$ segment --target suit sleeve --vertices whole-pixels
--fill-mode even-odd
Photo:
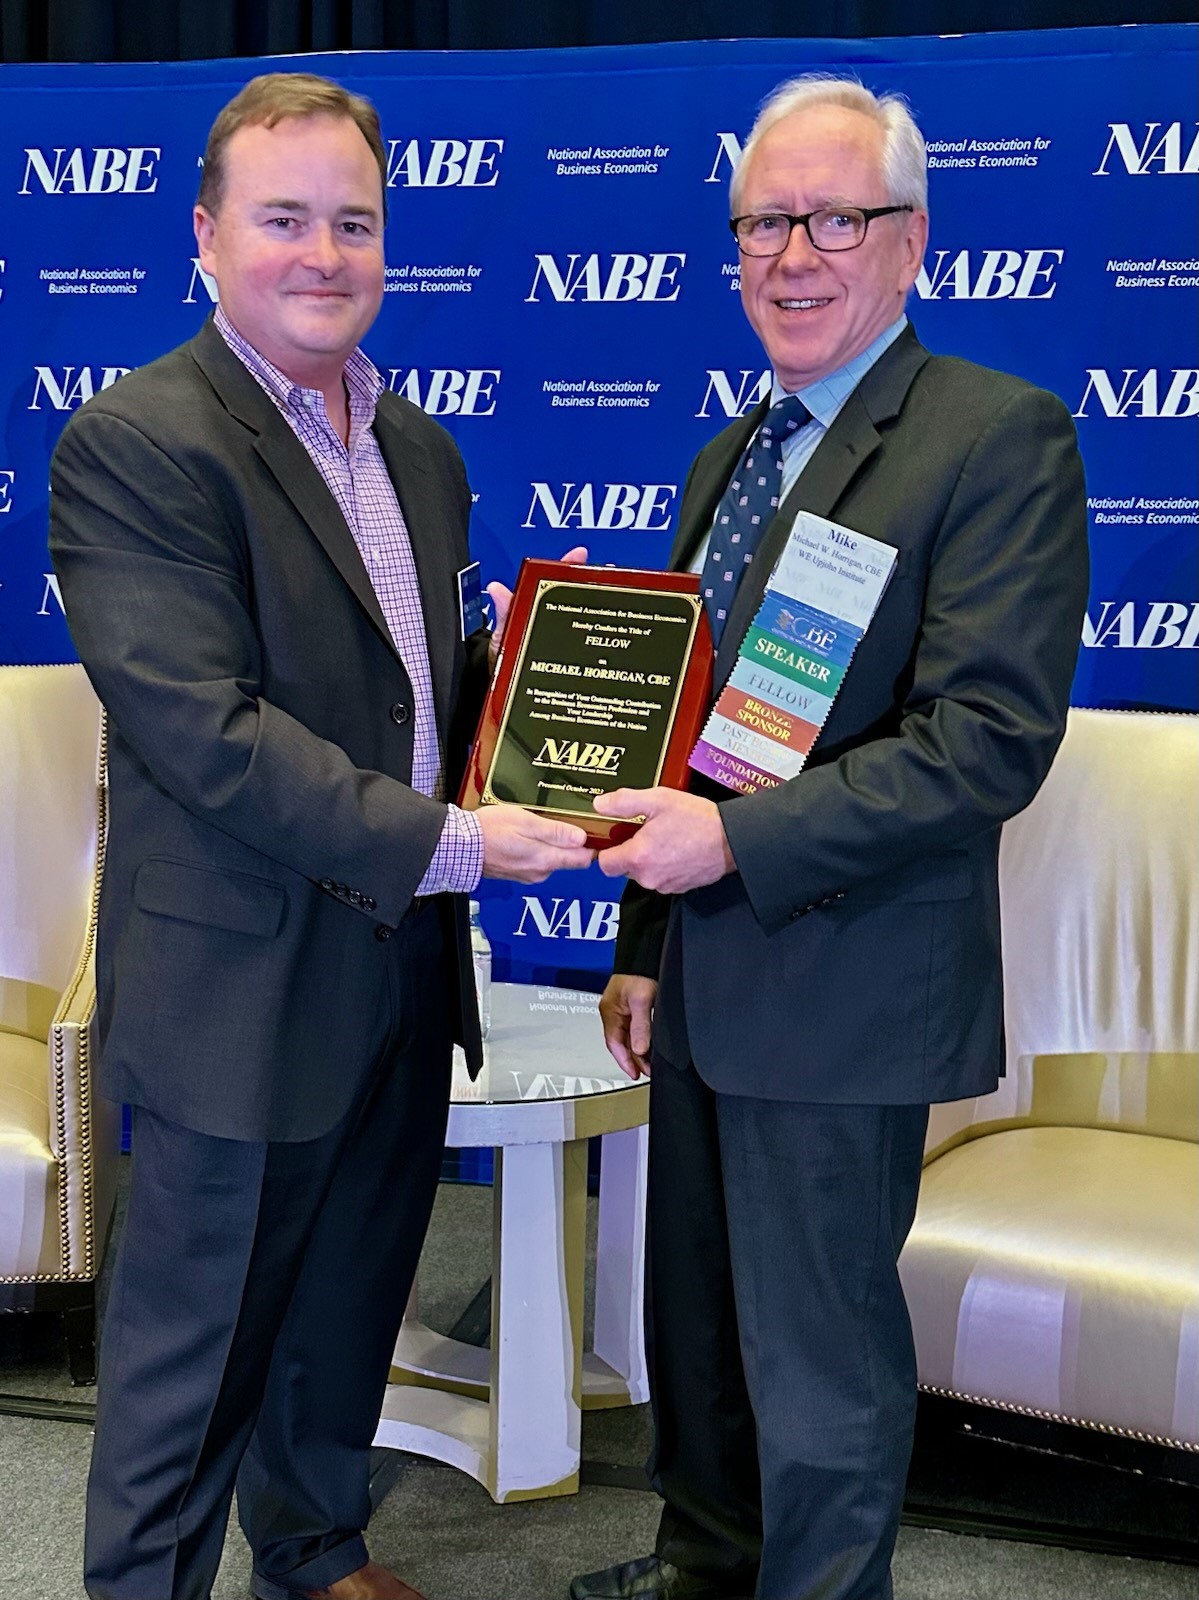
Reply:
[[[51,476],[50,547],[71,631],[82,662],[116,726],[156,782],[191,813],[300,875],[355,885],[377,904],[359,908],[377,920],[399,922],[441,835],[445,807],[387,775],[354,767],[347,754],[262,697],[260,645],[253,614],[253,579],[242,537],[199,485],[130,421],[87,407],[73,418],[54,453]]]
[[[1028,804],[1045,776],[1063,733],[1088,587],[1085,487],[1073,424],[1063,404],[1044,391],[1022,386],[1000,407],[967,452],[933,549],[911,682],[896,735],[868,741],[770,791],[731,799],[721,807],[729,845],[756,916],[767,932],[867,880],[994,828]]]
[[[644,888],[630,880],[622,894],[619,926],[613,964],[614,973],[658,979],[671,901],[669,897]]]

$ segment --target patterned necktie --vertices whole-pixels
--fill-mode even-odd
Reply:
[[[789,395],[772,407],[749,445],[717,508],[701,580],[701,589],[711,626],[714,645],[718,646],[742,575],[756,551],[762,536],[780,504],[783,442],[811,419],[811,413],[797,396]]]

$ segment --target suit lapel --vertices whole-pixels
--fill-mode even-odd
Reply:
[[[849,485],[882,442],[876,426],[897,416],[914,378],[928,356],[909,325],[879,359],[848,398],[779,509],[737,591],[716,657],[714,687],[718,694],[731,673],[741,643],[761,603],[766,584],[786,544],[796,513],[802,510],[829,519]]]
[[[387,623],[355,542],[339,506],[300,442],[281,419],[282,431],[261,434],[256,443],[256,449],[297,512],[308,526],[383,638],[395,649]]]
[[[256,434],[255,449],[283,493],[325,551],[334,566],[359,601],[378,632],[394,651],[394,642],[348,525],[318,469],[272,400],[221,337],[210,318],[192,342],[192,355],[229,412]]]

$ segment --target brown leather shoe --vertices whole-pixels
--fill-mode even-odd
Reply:
[[[369,1561],[366,1565],[329,1586],[315,1591],[305,1591],[306,1600],[424,1600],[424,1597],[385,1568],[373,1561]]]

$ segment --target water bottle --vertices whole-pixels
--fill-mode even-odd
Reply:
[[[479,901],[470,900],[470,939],[482,1037],[486,1039],[489,1033],[491,1017],[491,980],[492,958],[491,946],[481,922]]]

